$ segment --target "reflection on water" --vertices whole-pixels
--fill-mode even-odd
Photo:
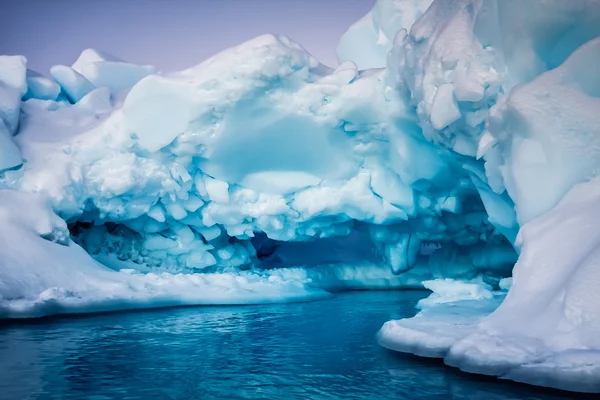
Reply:
[[[305,398],[318,399],[468,399],[497,400],[520,399],[573,399],[572,395],[465,374],[444,366],[441,362],[393,353],[378,347],[373,337],[385,320],[415,314],[414,304],[427,293],[416,291],[360,292],[343,294],[331,300],[306,303],[253,306],[176,308],[146,311],[57,318],[0,326],[0,399],[241,399],[251,398],[288,399]]]

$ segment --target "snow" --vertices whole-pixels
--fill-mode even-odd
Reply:
[[[431,110],[431,114],[430,118],[431,124],[435,129],[440,130],[448,126],[459,119],[460,119],[461,115],[456,99],[454,97],[454,87],[449,84],[443,84],[437,88]]]
[[[87,94],[78,101],[76,105],[78,109],[87,111],[94,115],[98,115],[108,113],[112,111],[111,96],[110,90],[106,87],[98,87]]]
[[[0,317],[21,317],[184,304],[237,304],[318,299],[338,290],[420,288],[433,290],[415,317],[384,324],[378,341],[390,349],[443,359],[462,370],[575,391],[600,392],[600,300],[598,296],[599,184],[600,0],[546,1],[543,8],[516,1],[474,0],[378,0],[371,12],[350,28],[339,43],[340,64],[335,70],[321,64],[298,44],[283,36],[262,35],[181,72],[161,73],[153,67],[135,65],[94,49],[84,50],[72,66],[53,66],[50,79],[27,70],[23,56],[0,56]]]

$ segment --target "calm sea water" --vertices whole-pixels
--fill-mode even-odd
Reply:
[[[0,399],[252,399],[256,398],[279,399],[471,399],[494,400],[521,399],[573,399],[572,395],[461,373],[439,362],[390,352],[375,344],[374,335],[385,320],[413,315],[415,303],[427,293],[418,291],[391,291],[387,292],[358,292],[342,294],[333,299],[307,303],[227,307],[192,307],[56,318],[0,326]]]

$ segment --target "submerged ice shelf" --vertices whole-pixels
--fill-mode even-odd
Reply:
[[[151,66],[138,66],[89,48],[70,66],[53,66],[48,77],[27,69],[24,56],[0,56],[0,312],[0,317],[22,317],[179,304],[231,304],[308,300],[328,296],[331,291],[350,289],[426,287],[434,291],[415,318],[386,323],[379,340],[387,348],[441,358],[464,370],[577,391],[600,392],[600,317],[595,289],[600,272],[595,255],[600,239],[596,213],[600,140],[600,0],[549,0],[541,11],[534,1],[462,0],[378,0],[373,11],[347,30],[338,47],[341,64],[335,70],[319,63],[299,45],[282,36],[263,35],[181,72],[161,73]]]

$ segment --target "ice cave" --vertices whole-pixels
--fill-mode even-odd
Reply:
[[[374,340],[387,349],[433,358],[464,371],[568,391],[600,393],[600,128],[600,0],[377,0],[372,10],[348,29],[339,42],[337,68],[322,64],[298,44],[284,36],[265,34],[179,72],[165,73],[150,65],[136,65],[95,49],[85,49],[71,65],[56,65],[48,71],[31,71],[24,56],[0,56],[0,316],[1,320],[179,305],[233,305],[306,301],[327,298],[346,290],[427,288],[432,294],[419,302],[415,317],[386,321]]]

